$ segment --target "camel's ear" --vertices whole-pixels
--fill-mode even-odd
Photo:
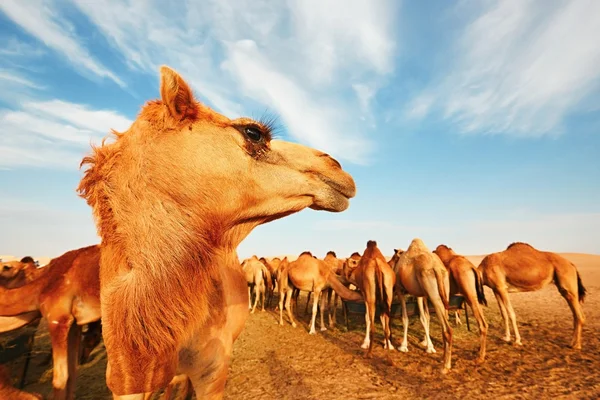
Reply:
[[[166,66],[160,66],[160,78],[161,82],[160,87],[161,97],[163,102],[168,108],[170,115],[178,121],[188,118],[193,120],[197,117],[199,110],[199,106],[195,99],[191,90],[188,85],[177,72]]]

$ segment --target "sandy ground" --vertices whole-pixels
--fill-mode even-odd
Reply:
[[[577,265],[588,293],[584,307],[587,320],[583,334],[583,351],[576,351],[568,348],[572,333],[572,317],[567,305],[553,285],[538,292],[511,294],[524,346],[516,347],[501,340],[502,330],[501,319],[493,293],[486,287],[489,306],[483,310],[490,324],[487,361],[481,367],[475,363],[479,338],[475,320],[471,317],[471,333],[464,324],[457,327],[452,319],[455,336],[452,371],[444,377],[439,372],[443,355],[439,325],[432,315],[432,338],[437,350],[437,354],[426,354],[419,345],[423,332],[418,318],[413,317],[409,323],[409,353],[392,352],[390,356],[393,366],[389,363],[381,343],[381,332],[376,333],[372,358],[366,359],[360,346],[364,336],[364,317],[351,315],[350,331],[346,333],[342,311],[338,309],[338,328],[311,336],[306,328],[310,317],[304,315],[305,297],[300,297],[298,309],[301,324],[294,330],[285,319],[283,328],[276,324],[277,316],[273,309],[251,315],[244,331],[236,343],[225,395],[226,399],[462,399],[546,399],[600,399],[600,256],[566,254],[568,258]],[[104,382],[106,359],[104,348],[101,344],[92,354],[91,361],[79,368],[76,399],[111,399]],[[41,322],[36,339],[35,354],[27,379],[26,390],[39,392],[47,396],[51,391],[51,365],[43,363],[50,349],[45,323]],[[400,318],[393,320],[393,342],[397,345],[402,335]],[[481,257],[473,257],[477,263]]]

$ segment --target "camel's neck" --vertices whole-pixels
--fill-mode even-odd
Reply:
[[[3,287],[0,287],[0,315],[5,316],[17,315],[23,313],[38,310],[39,308],[39,297],[47,282],[47,274],[43,274],[39,278],[20,287],[12,289],[7,289]]]

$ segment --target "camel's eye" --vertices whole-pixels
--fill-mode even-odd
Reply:
[[[245,134],[251,141],[256,142],[260,142],[263,138],[263,134],[259,128],[251,126],[244,128],[244,131]]]

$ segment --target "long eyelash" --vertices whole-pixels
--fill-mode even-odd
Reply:
[[[273,139],[278,138],[282,135],[285,130],[285,126],[280,120],[280,116],[276,113],[267,109],[266,108],[261,116],[255,120],[262,126],[267,130],[272,140]]]

